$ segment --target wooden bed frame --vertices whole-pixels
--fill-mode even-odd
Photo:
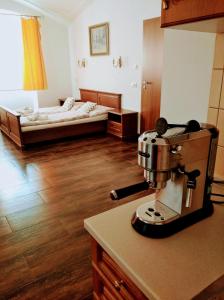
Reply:
[[[54,140],[69,137],[92,133],[106,132],[107,126],[107,120],[78,124],[61,126],[56,127],[24,132],[21,130],[20,119],[20,114],[19,114],[12,110],[2,106],[0,106],[0,127],[1,131],[5,134],[17,145],[22,148],[29,144],[46,141]],[[107,106],[119,109],[121,108],[121,94],[90,90],[84,89],[80,89],[80,96],[82,102],[91,101],[101,105]]]

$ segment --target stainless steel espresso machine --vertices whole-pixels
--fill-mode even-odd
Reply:
[[[213,177],[217,146],[218,136],[218,130],[213,126],[206,124],[200,124],[194,120],[189,121],[186,125],[168,124],[164,118],[160,118],[156,123],[156,129],[153,131],[146,131],[139,137],[138,144],[138,163],[144,170],[144,182],[139,183],[120,189],[111,191],[110,195],[113,200],[117,200],[140,191],[150,189],[155,189],[154,199],[150,198],[150,201],[138,207],[132,219],[132,226],[141,234],[152,237],[164,237],[172,234],[202,219],[211,215],[213,211],[213,206],[210,200],[211,186]]]

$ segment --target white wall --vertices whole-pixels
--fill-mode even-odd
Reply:
[[[60,24],[46,17],[42,17],[42,41],[49,86],[49,90],[38,92],[38,99],[41,106],[56,105],[58,97],[66,96],[71,94],[71,80],[73,87],[73,94],[78,96],[78,88],[86,88],[123,93],[123,107],[140,111],[143,40],[143,20],[160,16],[160,0],[94,0],[76,19],[69,28],[70,54],[70,66],[72,73],[72,77],[70,77],[67,33],[65,25]],[[164,51],[164,67],[161,106],[161,115],[167,117],[170,122],[184,122],[194,118],[202,121],[206,121],[214,47],[214,35],[210,34],[171,30],[165,30]],[[91,57],[89,53],[89,46],[88,27],[101,22],[110,22],[110,56]],[[35,14],[35,12],[11,1],[5,0],[0,0],[0,8],[13,10],[18,12]],[[121,69],[115,69],[112,64],[113,58],[121,55],[124,65]],[[11,93],[11,100],[0,92],[0,101],[7,98],[9,103],[17,99],[17,93]],[[87,62],[86,68],[79,68],[76,60],[86,58]],[[33,97],[33,93],[24,92],[24,103]],[[136,88],[131,87],[131,82],[138,83]],[[20,99],[23,93],[18,94],[18,102],[22,103]]]
[[[122,101],[123,107],[135,110],[140,111],[141,74],[142,56],[143,26],[143,19],[149,19],[160,15],[160,1],[156,0],[96,0],[87,8],[86,8],[72,24],[70,29],[71,62],[72,70],[73,94],[78,95],[78,88],[84,88],[93,89],[111,92],[117,92],[122,93]],[[109,21],[110,27],[110,56],[91,57],[89,53],[89,44],[88,27],[95,24]],[[123,61],[124,65],[121,69],[114,68],[112,64],[113,57],[121,56]],[[86,68],[81,68],[77,67],[77,60],[81,58],[86,58],[87,62]],[[137,88],[130,87],[132,82],[137,82]],[[134,65],[138,65],[136,70]]]
[[[70,61],[69,50],[68,29],[67,27],[52,20],[46,17],[41,20],[41,33],[42,47],[44,55],[46,71],[47,72],[48,90],[38,91],[38,99],[40,107],[58,105],[57,99],[60,97],[64,97],[71,96],[72,92]]]
[[[37,92],[33,91],[24,91],[20,90],[22,91],[0,91],[0,105],[6,106],[7,107],[11,109],[13,109],[25,107],[30,107],[35,108],[39,105],[38,104]]]
[[[143,20],[159,16],[160,14],[160,1],[146,0],[95,0],[73,23],[70,29],[70,38],[73,93],[78,96],[78,88],[85,88],[102,90],[107,91],[119,92],[123,94],[123,107],[135,110],[140,111],[141,101],[141,86],[142,64],[143,40]],[[162,89],[161,110],[161,114],[174,122],[184,122],[194,118],[202,122],[206,120],[208,104],[211,75],[214,45],[214,34],[203,33],[172,30],[165,30],[164,51],[164,68]],[[111,44],[109,56],[90,57],[89,52],[89,47],[88,26],[103,22],[110,22],[110,40]],[[117,69],[113,68],[112,63],[113,57],[121,56],[124,62],[124,67]],[[81,68],[77,67],[77,59],[86,58],[87,62],[86,68]],[[137,88],[130,87],[132,81],[137,83]],[[138,69],[134,69],[134,65],[138,65]]]
[[[46,16],[42,16],[40,20],[41,25],[42,45],[43,50],[48,82],[48,90],[36,92],[14,91],[6,93],[0,91],[0,104],[10,106],[8,107],[14,108],[24,106],[34,106],[36,101],[38,100],[39,106],[49,106],[58,104],[57,98],[71,95],[72,91],[71,82],[71,76],[69,52],[68,34],[68,30],[66,25],[59,23],[52,19]],[[42,15],[33,10],[13,1],[4,0],[0,0],[0,9],[10,10],[19,14]]]
[[[169,122],[186,122],[191,119],[195,119],[201,122],[206,122],[207,118],[208,105],[210,88],[211,77],[213,62],[215,39],[215,34],[208,33],[204,33],[166,29],[165,31],[164,52],[164,68],[162,84],[161,115],[168,119]]]

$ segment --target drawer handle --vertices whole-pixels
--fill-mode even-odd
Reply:
[[[116,279],[114,282],[114,287],[117,288],[115,289],[119,291],[120,290],[122,285],[124,284],[123,280],[117,281]]]
[[[168,5],[168,1],[167,0],[163,0],[162,3],[162,8],[163,10],[167,10],[169,6]]]

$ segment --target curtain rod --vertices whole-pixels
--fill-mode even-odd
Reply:
[[[14,14],[6,13],[1,13],[0,11],[0,15],[12,16],[21,17],[31,17],[42,18],[42,16],[41,16],[35,15],[37,16],[30,15],[20,14],[22,15],[18,14]]]

